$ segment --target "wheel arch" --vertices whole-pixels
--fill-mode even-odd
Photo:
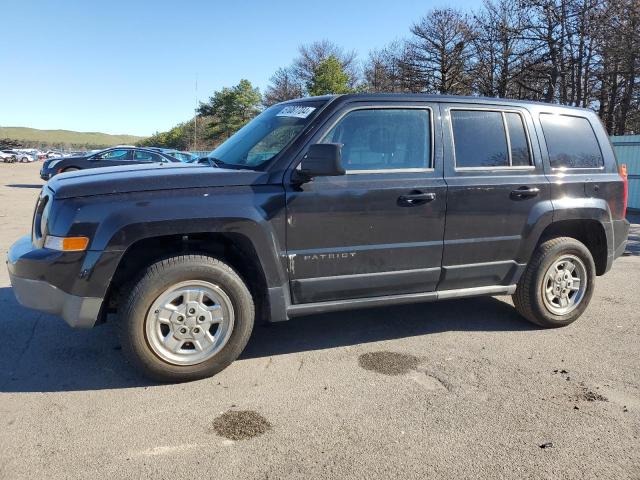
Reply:
[[[556,221],[547,226],[542,233],[538,241],[538,245],[548,240],[559,237],[570,237],[579,241],[585,245],[592,255],[596,269],[596,275],[603,275],[608,269],[608,246],[606,230],[603,224],[598,220],[590,218],[583,218],[579,219],[567,219]]]
[[[261,320],[269,320],[268,280],[259,255],[252,241],[242,233],[232,232],[218,232],[204,231],[202,232],[176,233],[144,237],[134,242],[123,252],[110,281],[105,300],[108,311],[117,311],[121,298],[122,288],[137,278],[145,268],[157,261],[181,254],[202,254],[211,256],[226,263],[236,271],[247,285],[254,299],[256,306],[256,319]]]

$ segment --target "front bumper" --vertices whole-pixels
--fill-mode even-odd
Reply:
[[[60,315],[73,328],[90,328],[94,326],[99,315],[103,300],[102,298],[77,296],[66,292],[43,278],[60,262],[57,256],[53,261],[48,255],[38,255],[43,249],[34,248],[28,235],[13,244],[8,254],[7,266],[14,293],[19,303],[24,306],[51,314]],[[19,273],[29,272],[30,278],[16,274]]]
[[[48,181],[53,175],[49,172],[48,172],[43,169],[40,172],[40,178],[43,180]]]

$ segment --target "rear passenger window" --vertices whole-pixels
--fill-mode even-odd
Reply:
[[[528,144],[522,117],[520,114],[512,112],[506,112],[505,117],[508,129],[511,149],[512,161],[512,166],[528,166],[532,164],[530,156],[530,152]]]
[[[322,143],[342,143],[342,162],[345,170],[372,170],[428,168],[431,162],[431,126],[430,111],[426,109],[369,109],[355,110],[345,115],[323,138]]]
[[[139,161],[162,162],[162,158],[161,156],[151,152],[146,151],[136,150],[134,156],[134,160]]]
[[[546,141],[550,162],[552,168],[597,168],[603,165],[603,157],[597,139],[589,121],[585,118],[566,115],[541,114],[540,119]]]
[[[522,117],[519,113],[494,111],[474,110],[451,110],[451,119],[455,150],[456,168],[524,167],[532,165],[529,146]]]

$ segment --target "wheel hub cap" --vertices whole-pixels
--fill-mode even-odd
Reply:
[[[210,282],[194,280],[173,285],[158,296],[152,305],[146,318],[145,331],[149,345],[156,355],[169,363],[177,365],[194,365],[209,359],[219,352],[226,344],[233,330],[234,318],[233,306],[227,294],[218,286]]]
[[[580,303],[584,297],[587,286],[587,281],[586,268],[583,262],[577,257],[573,255],[566,255],[557,259],[551,266],[546,273],[543,282],[543,298],[545,306],[552,313],[558,315],[564,315],[574,310]]]

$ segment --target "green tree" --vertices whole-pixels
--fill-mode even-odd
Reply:
[[[258,88],[254,88],[249,80],[242,79],[237,86],[229,88],[225,87],[220,91],[216,91],[207,103],[201,104],[198,110],[198,114],[212,117],[207,133],[207,138],[215,143],[224,141],[259,113],[262,98]]]
[[[345,71],[339,59],[335,55],[331,55],[322,61],[314,68],[313,75],[307,84],[307,91],[311,96],[330,94],[341,94],[353,91],[349,86],[349,76]]]

